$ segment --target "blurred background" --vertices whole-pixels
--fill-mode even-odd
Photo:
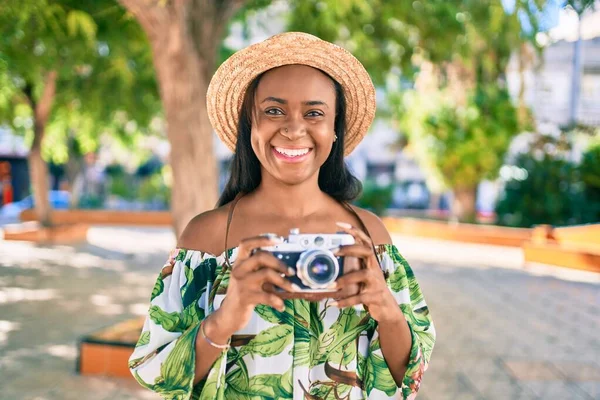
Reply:
[[[227,179],[231,153],[214,135],[206,112],[206,88],[217,66],[235,51],[284,31],[306,31],[347,48],[364,64],[376,85],[378,112],[368,136],[346,160],[365,188],[356,204],[380,214],[416,274],[431,310],[439,336],[419,399],[600,399],[600,95],[600,1],[516,0],[408,1],[362,0],[2,0],[0,6],[0,268],[0,399],[156,399],[130,379],[126,364],[146,312],[154,280],[180,232],[194,215],[213,207]]]

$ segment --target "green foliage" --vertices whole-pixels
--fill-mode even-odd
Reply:
[[[528,172],[525,180],[513,179],[506,182],[503,198],[497,203],[496,210],[499,225],[504,225],[522,227],[532,227],[533,225],[550,223],[556,226],[570,225],[582,222],[579,212],[584,202],[583,192],[575,164],[561,159],[556,159],[546,154],[539,160],[529,154],[523,154],[518,157],[515,166]]]
[[[143,179],[138,188],[138,198],[142,201],[148,202],[157,201],[165,205],[169,205],[171,200],[171,189],[166,184],[163,174],[157,173]]]
[[[460,8],[444,0],[422,1],[395,1],[375,0],[371,1],[355,0],[340,1],[336,0],[308,0],[305,1],[290,2],[291,10],[289,15],[288,30],[307,32],[341,45],[351,51],[361,61],[377,84],[383,84],[388,74],[393,68],[401,69],[403,74],[410,76],[414,69],[412,59],[415,54],[437,61],[447,60],[456,50],[455,43],[466,33],[464,25],[456,16]]]
[[[516,1],[513,9],[507,10],[501,0],[455,2],[448,5],[452,10],[449,14],[461,22],[464,30],[450,47],[451,56],[443,60],[423,57],[415,91],[403,94],[391,94],[392,113],[408,143],[426,174],[429,188],[438,193],[448,189],[463,193],[473,192],[482,179],[492,179],[496,177],[511,140],[517,134],[530,122],[523,112],[519,113],[512,103],[505,85],[507,65],[512,54],[516,52],[526,43],[536,46],[534,38],[539,26],[538,20],[543,1]],[[473,217],[474,205],[470,197],[456,197],[461,204],[454,212],[460,212],[459,218],[468,220]]]
[[[442,91],[434,94],[420,94],[416,92],[408,92],[404,97],[404,109],[400,121],[400,125],[407,136],[412,149],[417,157],[432,174],[430,179],[438,179],[437,185],[445,188],[474,187],[483,179],[492,179],[496,177],[512,138],[519,133],[517,111],[512,103],[506,90],[491,85],[486,87],[479,87],[468,99],[465,105],[456,105],[451,93]]]
[[[593,142],[583,155],[581,163],[579,167],[580,174],[585,187],[585,192],[586,206],[585,210],[586,214],[586,220],[590,222],[600,222],[600,139]]]
[[[496,49],[497,54],[493,57],[484,57],[479,60],[490,71],[497,69],[504,71],[510,53],[524,37],[520,18],[526,20],[534,29],[529,34],[530,39],[534,36],[538,25],[536,11],[540,10],[545,1],[517,1],[515,12],[510,14],[506,13],[500,0],[469,0],[458,2],[450,2],[442,0],[417,1],[355,0],[340,1],[336,0],[307,0],[290,3],[288,30],[301,31],[314,34],[326,40],[338,43],[353,52],[366,68],[377,85],[383,85],[390,71],[401,71],[402,75],[409,78],[418,70],[418,63],[422,60],[428,60],[439,65],[458,56],[463,59],[474,59],[490,48]]]
[[[0,124],[6,124],[19,134],[32,135],[33,121],[32,106],[39,98],[43,89],[46,72],[54,70],[58,72],[56,95],[46,131],[44,158],[59,163],[65,163],[69,155],[67,140],[71,135],[77,137],[87,152],[94,149],[101,134],[112,133],[126,140],[133,135],[142,132],[159,110],[160,105],[148,43],[139,25],[113,0],[86,1],[64,0],[6,0],[0,6]]]
[[[582,179],[588,189],[600,191],[600,140],[597,140],[591,144],[587,150],[583,154],[580,168],[582,175]]]
[[[110,180],[109,187],[109,193],[120,197],[126,200],[135,200],[137,193],[134,185],[133,184],[133,177],[123,174],[113,176]]]
[[[577,14],[581,16],[582,15],[589,9],[594,9],[595,7],[595,0],[567,0],[564,5],[574,10]]]
[[[361,207],[368,209],[379,215],[383,215],[391,203],[393,194],[393,186],[391,185],[380,186],[372,180],[366,180],[363,184],[363,191],[360,197],[357,199],[356,204]]]

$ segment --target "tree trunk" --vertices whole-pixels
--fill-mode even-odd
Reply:
[[[48,169],[46,164],[42,157],[42,152],[45,129],[51,110],[56,91],[56,83],[57,75],[56,71],[50,71],[46,76],[42,94],[38,102],[34,99],[31,85],[27,86],[25,91],[31,107],[33,111],[34,125],[34,137],[31,149],[28,158],[36,215],[39,222],[42,226],[51,226],[50,214],[51,208],[48,198]]]
[[[172,210],[175,232],[178,238],[188,222],[196,215],[214,207],[218,199],[217,186],[217,167],[213,147],[213,131],[206,111],[206,94],[209,82],[216,66],[217,52],[229,18],[241,6],[242,1],[181,0],[167,3],[163,6],[156,2],[148,2],[144,0],[120,0],[136,17],[144,29],[151,43],[159,87],[167,123],[167,133],[171,148],[170,161],[173,173]]]
[[[477,187],[466,187],[464,188],[458,188],[454,189],[454,197],[452,207],[452,213],[455,218],[462,222],[476,222],[476,199]]]

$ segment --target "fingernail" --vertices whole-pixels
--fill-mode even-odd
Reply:
[[[331,283],[331,284],[327,286],[327,289],[337,289],[338,285],[337,282],[335,282]]]
[[[294,292],[300,292],[303,290],[296,284],[292,283],[291,285]]]
[[[330,302],[329,304],[334,307],[338,307],[338,302],[336,301],[332,301],[334,302]]]
[[[296,273],[295,269],[294,269],[290,267],[288,267],[287,272],[289,276],[294,276]]]
[[[336,222],[336,225],[342,228],[346,229],[350,229],[353,227],[349,224],[344,222]]]
[[[336,248],[332,248],[331,251],[334,255],[338,255],[338,254],[341,249],[341,247],[334,247]]]

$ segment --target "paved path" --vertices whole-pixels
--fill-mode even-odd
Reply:
[[[419,400],[472,399],[600,399],[600,275],[540,266],[521,268],[521,253],[515,249],[396,237],[395,241],[414,269],[432,313],[438,334],[430,368],[425,376]],[[149,295],[157,273],[174,241],[169,231],[161,229],[94,228],[89,232],[89,244],[78,246],[37,247],[26,243],[0,242],[0,400],[105,400],[158,399],[155,395],[139,387],[131,380],[79,376],[75,374],[76,342],[81,335],[146,312]]]

